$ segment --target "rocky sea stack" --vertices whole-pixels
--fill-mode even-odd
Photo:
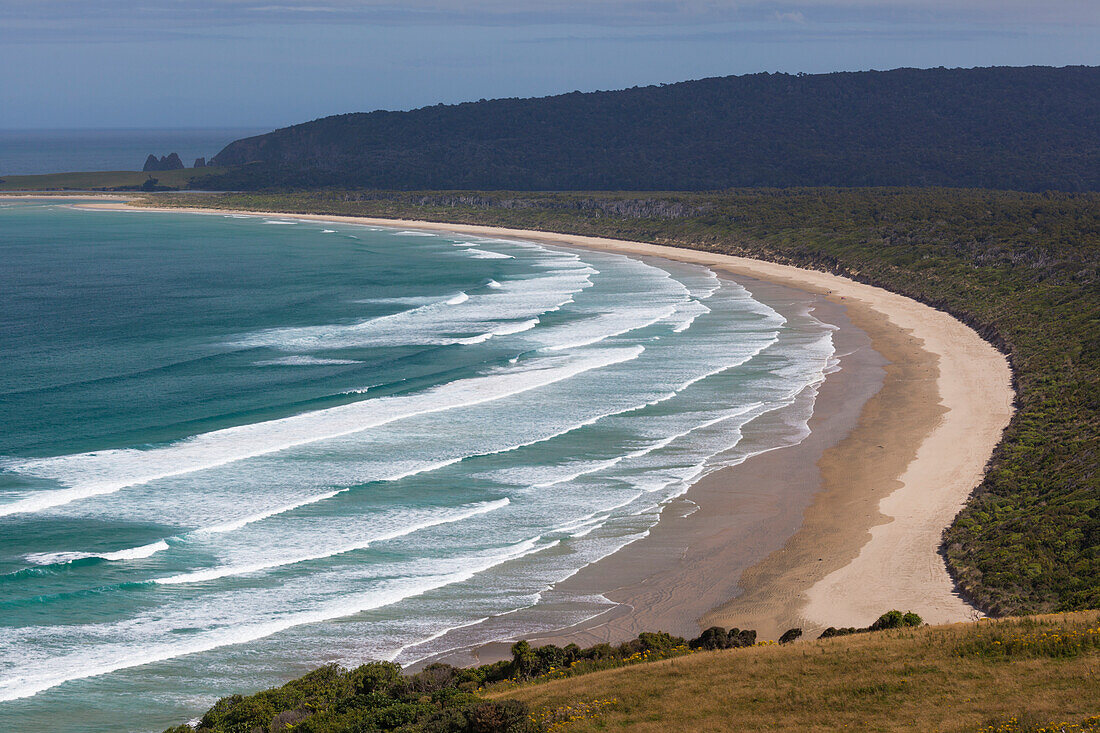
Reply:
[[[147,158],[143,168],[143,172],[175,170],[185,168],[184,164],[177,153],[173,152],[167,156],[164,156],[158,159],[155,155],[150,154]]]

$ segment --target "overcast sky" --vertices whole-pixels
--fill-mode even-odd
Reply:
[[[379,109],[407,109],[434,103],[615,88],[759,71],[818,72],[902,67],[1100,64],[1100,0],[795,0],[775,3],[752,0],[91,0],[0,0],[0,128],[223,127],[276,127],[338,113]]]

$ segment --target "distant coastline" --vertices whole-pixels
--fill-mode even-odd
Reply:
[[[739,466],[712,474],[692,488],[689,498],[697,494],[723,495],[721,483],[738,471],[759,481],[785,476],[784,461],[811,460],[817,477],[812,502],[787,542],[735,579],[719,572],[728,553],[741,550],[736,537],[695,544],[714,565],[693,567],[692,551],[684,551],[680,568],[665,568],[665,580],[679,579],[675,597],[717,600],[710,608],[674,601],[663,611],[679,614],[681,622],[758,628],[765,638],[793,624],[814,628],[866,625],[888,606],[915,610],[932,624],[966,620],[976,612],[956,594],[938,551],[941,535],[976,486],[1012,412],[1013,394],[1008,360],[975,332],[948,314],[893,293],[831,274],[740,257],[618,240],[506,228],[344,216],[222,210],[138,207],[120,202],[87,205],[118,210],[249,214],[509,237],[704,264],[746,283],[753,278],[763,287],[789,287],[819,296],[824,306],[838,309],[887,361],[881,389],[859,399],[857,373],[874,374],[874,359],[827,380],[813,421],[828,420],[827,411],[860,400],[858,422],[846,430],[815,425],[815,436],[832,444],[783,449],[758,456]],[[569,639],[616,638],[668,619],[630,602],[629,592],[604,589],[623,605],[610,616],[630,620],[624,624],[597,619],[600,630],[584,627],[570,630]],[[649,537],[600,562],[608,563],[643,551]],[[642,578],[639,585],[659,597],[663,592],[658,574]],[[697,569],[711,592],[684,594],[703,587],[688,577]],[[669,525],[664,516],[652,536],[665,532]],[[830,397],[845,380],[852,384]],[[595,574],[600,563],[585,569]]]
[[[0,177],[54,174],[75,171],[95,172],[110,171],[140,171],[148,153],[156,153],[159,157],[176,151],[189,168],[197,157],[211,157],[231,141],[261,132],[260,128],[244,127],[219,128],[124,130],[59,129],[55,130],[0,130]]]

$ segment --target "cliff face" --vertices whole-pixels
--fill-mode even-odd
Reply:
[[[163,171],[181,169],[185,167],[178,154],[173,152],[169,155],[157,159],[155,155],[150,154],[147,158],[143,168],[143,172]]]
[[[405,189],[583,189],[684,190],[748,186],[863,185],[942,185],[1034,190],[1100,190],[1100,67],[900,70],[816,75],[761,74],[719,78],[611,92],[578,93],[535,99],[506,99],[397,112],[383,111],[333,116],[233,142],[210,161],[213,166],[248,166],[216,181],[221,188],[337,185]]]

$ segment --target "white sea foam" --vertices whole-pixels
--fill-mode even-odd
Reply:
[[[191,535],[200,536],[204,534],[218,534],[236,531],[248,525],[313,504],[319,503],[351,490],[350,486],[307,496],[287,504],[269,508],[257,513],[207,527],[202,527],[192,531]],[[377,480],[379,482],[396,482],[417,475],[438,470],[462,461],[469,456],[460,456],[450,459],[421,465]]]
[[[169,547],[165,541],[161,540],[150,544],[118,551],[108,552],[69,552],[31,553],[24,556],[27,561],[37,565],[48,565],[69,563],[79,559],[96,558],[111,561],[116,561],[146,558]]]
[[[162,447],[145,450],[121,449],[48,458],[7,460],[4,467],[17,472],[61,481],[71,488],[34,492],[23,498],[0,506],[0,516],[44,510],[78,500],[114,493],[126,487],[220,466],[229,463],[355,433],[417,415],[422,415],[493,401],[575,377],[579,374],[637,358],[645,347],[608,349],[578,357],[533,359],[515,368],[495,370],[487,375],[448,383],[411,395],[370,399],[285,418],[217,430]]]
[[[400,231],[395,233],[395,236],[429,237],[435,237],[439,235],[433,233],[422,231]]]
[[[35,626],[33,635],[20,644],[18,631],[5,645],[1,668],[15,672],[0,678],[0,701],[29,697],[68,681],[87,678],[125,669],[261,639],[298,626],[317,623],[391,605],[426,592],[468,580],[493,567],[555,546],[557,542],[538,545],[537,538],[516,543],[502,549],[432,562],[436,573],[380,581],[371,591],[345,594],[306,609],[285,610],[274,608],[258,611],[224,599],[166,613],[162,612],[120,622],[63,627]],[[85,639],[105,640],[80,644],[71,652],[52,654],[55,644],[33,647],[45,639],[55,640],[77,633]],[[192,630],[197,626],[202,629],[199,633],[177,634],[178,629]]]
[[[593,345],[652,325],[671,317],[676,310],[675,305],[661,307],[654,309],[624,309],[616,312],[604,313],[589,319],[555,329],[542,337],[541,341],[546,344],[541,349],[551,352]]]
[[[711,312],[712,310],[697,300],[692,299],[686,303],[678,305],[675,312],[670,318],[677,323],[673,329],[673,333],[681,333],[689,329],[696,319],[700,316]]]
[[[279,220],[265,220],[264,222],[265,224],[280,225],[294,225],[298,223],[297,221]]]
[[[360,364],[364,362],[358,360],[314,357],[306,355],[295,355],[270,360],[266,360],[254,362],[256,366],[317,366]]]
[[[385,660],[393,662],[407,650],[411,648],[432,642],[454,631],[478,625],[490,619],[490,617],[477,618],[467,622],[444,628],[426,637],[410,642],[399,647],[395,650],[385,655]]]
[[[763,403],[752,403],[727,412],[719,416],[691,426],[685,430],[669,435],[635,451],[631,451],[607,460],[586,463],[578,470],[550,481],[536,484],[531,488],[538,489],[543,489],[571,482],[584,476],[610,469],[626,461],[647,456],[670,445],[674,442],[697,431],[708,428],[760,408]]]
[[[572,301],[574,294],[592,286],[592,277],[598,272],[584,264],[559,262],[558,267],[537,277],[511,280],[496,287],[489,286],[484,293],[463,294],[429,302],[407,310],[354,323],[270,329],[245,335],[227,344],[239,348],[261,347],[298,352],[358,347],[476,343],[462,341],[478,335],[493,332],[503,323],[509,323],[518,318],[528,319],[551,312]]]
[[[505,507],[511,502],[505,498],[496,501],[484,502],[459,510],[443,512],[412,524],[393,530],[368,537],[356,542],[322,549],[316,552],[267,559],[261,562],[242,565],[228,565],[154,579],[155,583],[166,585],[193,583],[254,573],[309,561],[324,559],[367,548],[376,543],[394,539],[436,526],[461,521]]]
[[[325,229],[321,230],[321,233],[336,233],[336,230],[328,229]]]
[[[481,249],[474,247],[469,247],[461,250],[463,253],[475,258],[482,259],[513,259],[515,258],[511,255]]]
[[[612,417],[640,409],[656,403],[647,402],[639,404],[633,404],[624,408],[596,415],[534,439],[502,447],[494,450],[475,452],[445,460],[426,464],[379,479],[384,482],[392,482],[442,469],[466,460],[504,454],[543,443],[564,436]],[[321,502],[349,491],[351,487],[344,487],[309,496],[284,505],[273,507],[257,513],[215,525],[194,530],[191,535],[232,532],[259,521],[295,510],[302,507]]]
[[[396,296],[394,297],[387,297],[356,299],[350,302],[358,304],[384,304],[407,305],[414,305],[418,306],[441,302],[438,296]]]
[[[219,524],[193,530],[195,535],[224,533],[238,530],[245,526],[274,516],[292,511],[301,507],[320,502],[349,490],[348,488],[344,488],[313,495],[288,504],[270,508],[260,512]]]
[[[470,337],[456,340],[456,343],[463,344],[475,344],[482,343],[494,337],[515,334],[530,330],[536,327],[539,323],[539,318],[533,318],[525,321],[507,322],[491,331],[486,332],[477,336]]]

